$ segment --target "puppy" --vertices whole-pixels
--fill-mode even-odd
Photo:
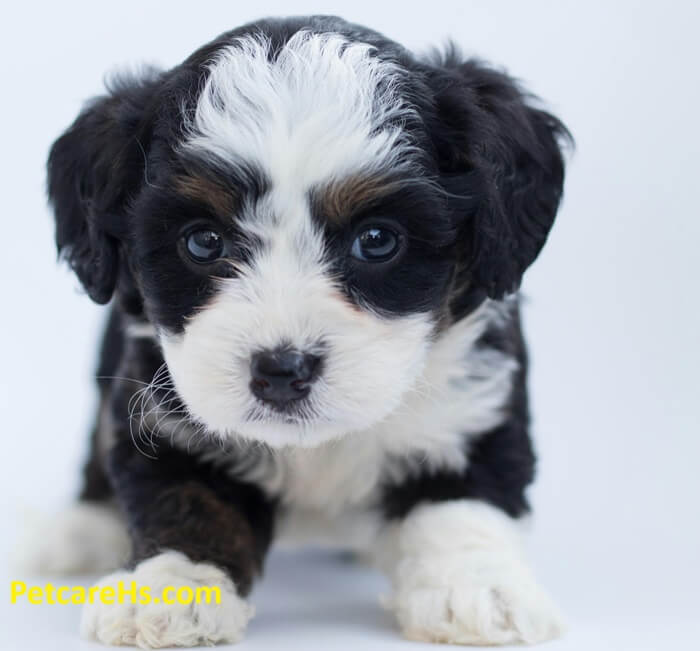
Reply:
[[[511,78],[477,60],[462,60],[456,52],[419,58],[374,31],[329,16],[260,21],[223,34],[168,72],[152,71],[116,81],[107,94],[92,101],[53,146],[48,161],[48,191],[56,219],[57,246],[95,302],[112,304],[98,375],[101,402],[79,504],[57,525],[37,556],[41,567],[55,571],[121,569],[98,582],[103,587],[133,580],[155,592],[165,585],[216,585],[223,592],[222,604],[93,604],[84,606],[82,633],[104,643],[155,647],[236,642],[254,611],[245,599],[273,540],[320,541],[369,552],[392,579],[391,607],[404,634],[411,639],[468,644],[534,643],[556,636],[563,628],[557,610],[535,580],[519,549],[517,520],[528,512],[525,490],[533,479],[535,460],[528,432],[527,363],[518,312],[518,286],[546,240],[563,192],[565,126],[533,103]]]

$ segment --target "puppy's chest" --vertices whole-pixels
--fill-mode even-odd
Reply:
[[[367,505],[376,498],[382,479],[392,461],[379,440],[375,440],[363,433],[354,435],[313,448],[295,448],[277,452],[273,461],[274,471],[264,478],[262,483],[266,491],[277,496],[282,504],[291,508],[311,509],[334,514],[350,506]]]
[[[439,443],[431,436],[433,449],[414,454],[420,440],[428,441],[407,425],[402,429],[375,428],[371,431],[347,435],[343,438],[314,448],[293,448],[278,451],[247,476],[280,503],[276,531],[277,540],[289,546],[310,543],[360,550],[367,549],[382,527],[381,507],[383,486],[400,481],[407,476],[433,464],[444,465],[437,459],[451,458],[453,465],[462,469],[466,464],[464,438],[458,433],[445,434]],[[405,437],[413,439],[414,445],[408,445]]]

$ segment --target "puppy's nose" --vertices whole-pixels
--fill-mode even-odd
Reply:
[[[253,354],[251,361],[251,391],[258,398],[280,408],[292,401],[304,398],[309,394],[311,385],[318,375],[320,360],[319,356],[288,349],[264,351]]]

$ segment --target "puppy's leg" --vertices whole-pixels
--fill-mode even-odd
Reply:
[[[97,602],[84,606],[81,629],[84,636],[106,644],[139,646],[153,648],[239,641],[254,610],[243,599],[261,568],[272,535],[273,505],[256,487],[231,480],[226,474],[173,449],[159,449],[157,460],[142,456],[128,440],[116,445],[111,455],[110,473],[117,497],[127,515],[133,547],[133,559],[130,569],[104,577],[97,585],[118,588],[120,582],[148,587],[153,598],[148,604],[125,599],[123,604],[106,605]],[[165,603],[162,591],[166,586],[217,589],[220,595],[220,603]]]
[[[387,604],[395,613],[403,633],[409,638],[422,641],[482,645],[541,642],[559,636],[563,630],[562,619],[549,597],[537,583],[521,551],[518,531],[513,520],[496,508],[476,500],[461,499],[438,503],[425,504],[415,507],[402,522],[392,525],[383,540],[379,555],[393,582],[393,595]]]

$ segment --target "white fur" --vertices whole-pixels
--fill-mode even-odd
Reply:
[[[175,552],[166,552],[142,562],[132,571],[120,571],[103,578],[95,585],[117,587],[120,580],[128,588],[133,580],[137,586],[148,586],[152,596],[158,596],[166,586],[190,586],[193,590],[202,586],[219,586],[221,593],[221,603],[166,604],[162,603],[136,604],[125,598],[123,603],[104,604],[97,601],[84,605],[80,632],[86,638],[112,645],[136,645],[143,648],[207,645],[236,642],[242,639],[247,624],[254,613],[253,608],[237,595],[235,586],[223,571],[211,565],[193,563],[182,554]]]
[[[128,558],[130,550],[130,542],[123,519],[113,506],[80,502],[40,523],[27,539],[20,554],[20,564],[27,570],[41,574],[65,574],[98,573],[114,570],[122,565]]]
[[[125,333],[128,337],[137,339],[144,338],[155,338],[157,334],[155,327],[151,323],[135,322],[126,324]]]
[[[393,595],[386,603],[395,613],[404,635],[411,639],[434,642],[484,645],[541,642],[559,636],[564,628],[561,616],[548,596],[539,586],[522,554],[518,533],[512,520],[495,508],[483,503],[466,500],[419,506],[402,523],[386,534],[377,551],[377,559],[390,575],[393,585]]]
[[[376,540],[384,524],[384,520],[378,512],[363,508],[346,507],[340,515],[315,508],[293,507],[280,511],[275,528],[275,544],[288,548],[304,547],[309,544],[318,547],[366,553]]]
[[[379,169],[405,170],[410,164],[411,146],[399,125],[418,116],[396,92],[396,84],[404,73],[399,66],[373,56],[373,47],[332,33],[314,34],[302,30],[293,35],[273,58],[270,53],[270,44],[265,35],[250,35],[237,39],[218,53],[213,61],[193,116],[185,115],[188,135],[183,149],[223,165],[254,164],[266,172],[274,186],[293,187],[304,193],[317,183],[360,170],[370,173]]]

